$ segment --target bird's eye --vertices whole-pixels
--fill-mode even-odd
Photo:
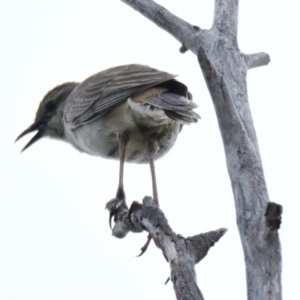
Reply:
[[[46,109],[48,112],[52,112],[56,109],[56,105],[54,101],[49,101],[46,105]]]

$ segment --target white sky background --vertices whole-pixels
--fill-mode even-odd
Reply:
[[[246,299],[245,276],[243,256],[235,220],[234,203],[218,126],[212,103],[195,56],[191,53],[179,54],[180,45],[176,40],[120,1],[2,1],[0,3],[0,95],[2,136],[1,141],[0,254],[0,299],[40,300],[57,299],[87,300],[100,299],[114,300],[119,299],[175,299],[172,284],[163,285],[169,274],[169,267],[158,249],[153,244],[142,258],[135,258],[146,239],[146,234],[129,234],[123,241],[112,237],[108,224],[108,212],[104,210],[105,203],[116,195],[119,163],[78,153],[69,144],[44,138],[20,155],[20,150],[30,138],[30,135],[14,145],[15,138],[33,122],[39,102],[48,90],[65,81],[80,81],[99,71],[113,66],[130,63],[143,63],[181,76],[177,78],[187,84],[192,92],[202,118],[198,124],[184,128],[174,149],[156,164],[160,202],[172,228],[185,237],[222,227],[229,228],[228,232],[196,267],[199,285],[206,299]],[[253,1],[240,1],[239,28],[239,44],[242,51],[248,53],[264,51],[271,55],[270,66],[250,70],[248,74],[248,94],[257,133],[271,201],[280,203],[284,206],[283,223],[280,232],[283,255],[283,294],[285,299],[300,299],[298,284],[299,256],[300,247],[297,239],[300,195],[299,190],[299,103],[298,78],[300,48],[298,43],[299,27],[297,1]],[[160,3],[182,18],[202,28],[209,28],[212,22],[213,0],[166,1]],[[148,165],[125,165],[125,185],[128,202],[139,200],[152,192]]]

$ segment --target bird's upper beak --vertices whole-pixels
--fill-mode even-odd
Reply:
[[[27,134],[34,131],[38,130],[38,131],[33,137],[26,145],[22,150],[21,152],[22,152],[30,146],[37,141],[42,137],[45,130],[46,124],[45,122],[35,122],[18,136],[15,142]]]

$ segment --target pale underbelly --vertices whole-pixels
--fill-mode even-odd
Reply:
[[[99,120],[93,122],[69,131],[68,136],[69,142],[76,148],[81,151],[91,155],[114,159],[119,159],[119,141],[118,134],[125,131],[128,132],[129,140],[126,146],[125,161],[137,163],[144,163],[148,162],[148,143],[154,143],[157,147],[157,151],[154,156],[154,160],[161,157],[169,151],[175,143],[179,132],[180,125],[174,121],[167,125],[162,125],[149,128],[132,126],[107,126],[107,122],[103,122]]]

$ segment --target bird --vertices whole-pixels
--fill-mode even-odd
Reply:
[[[17,137],[16,141],[34,131],[38,131],[25,146],[22,151],[28,148],[43,137],[49,137],[67,142],[80,151],[88,154],[105,158],[119,160],[119,180],[116,195],[110,202],[110,221],[119,206],[127,208],[123,180],[125,162],[142,163],[149,163],[152,181],[153,200],[158,205],[158,195],[154,161],[167,153],[174,145],[178,136],[184,125],[197,122],[200,117],[194,110],[198,106],[192,101],[192,96],[186,85],[176,80],[175,75],[140,64],[129,64],[110,68],[97,73],[89,77],[82,82],[68,82],[58,85],[47,93],[40,103],[33,123]]]

